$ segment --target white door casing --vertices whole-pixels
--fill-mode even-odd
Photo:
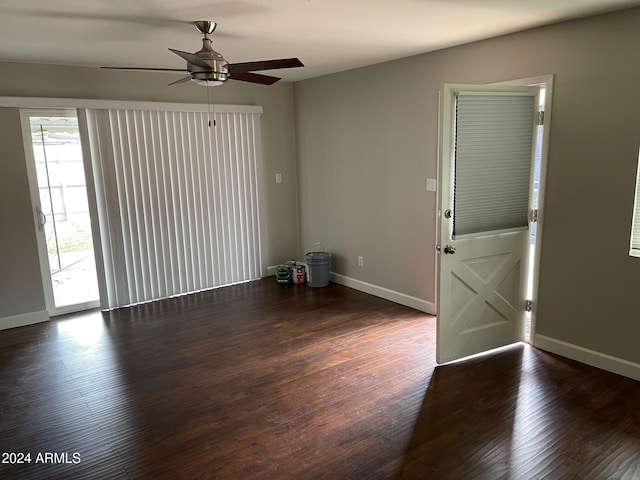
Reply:
[[[528,270],[529,226],[527,216],[530,200],[535,151],[535,137],[538,87],[531,87],[458,85],[446,84],[442,92],[442,145],[440,161],[440,170],[438,284],[437,363],[444,363],[522,340],[524,332],[526,283]],[[520,180],[519,189],[525,188],[525,204],[518,206],[518,226],[504,228],[499,225],[502,218],[501,209],[505,210],[505,217],[510,215],[510,207],[494,200],[497,222],[496,227],[464,234],[454,231],[456,185],[460,196],[464,187],[489,192],[504,188],[504,179],[501,187],[496,187],[496,179],[479,172],[471,178],[473,186],[469,187],[469,174],[464,182],[456,176],[456,144],[468,133],[464,129],[456,134],[456,110],[458,95],[486,95],[523,96],[531,98],[531,143],[528,147],[529,155],[527,171],[518,175],[525,180]],[[465,216],[474,222],[476,205],[464,205],[458,200],[458,213],[460,218]],[[510,165],[503,161],[499,167],[499,172],[509,171]],[[487,117],[496,116],[496,108],[487,113]],[[500,131],[496,138],[506,135],[507,128]],[[492,159],[492,151],[484,152]]]

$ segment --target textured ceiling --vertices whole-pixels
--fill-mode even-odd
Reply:
[[[52,64],[96,66],[126,66],[184,68],[184,61],[169,51],[167,47],[193,52],[201,48],[200,35],[189,22],[196,20],[212,20],[218,23],[213,45],[231,63],[298,56],[306,67],[272,72],[290,82],[382,62],[559,21],[640,5],[640,0],[241,0],[234,1],[198,0],[63,0],[52,2],[37,0],[0,1],[0,60]]]

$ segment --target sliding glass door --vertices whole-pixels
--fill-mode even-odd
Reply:
[[[25,109],[21,111],[24,142],[47,308],[51,316],[96,307],[111,309],[258,279],[266,269],[262,259],[262,231],[264,227],[260,126],[261,106],[215,106],[212,112],[210,105],[168,105],[90,101],[91,109]]]
[[[34,212],[36,220],[41,268],[49,315],[57,315],[99,306],[99,296],[83,159],[76,110],[32,110],[23,112],[23,130]]]

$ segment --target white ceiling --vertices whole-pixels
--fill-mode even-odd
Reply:
[[[232,0],[65,0],[46,2],[42,0],[0,0],[0,60],[70,65],[184,68],[184,61],[169,51],[167,47],[193,52],[201,48],[200,35],[189,22],[195,20],[212,20],[218,23],[212,44],[230,63],[278,58],[297,57],[305,64],[304,68],[266,72],[294,81],[364,66],[568,19],[640,5],[640,0]]]

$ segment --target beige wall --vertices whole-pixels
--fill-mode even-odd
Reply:
[[[430,302],[435,302],[435,233],[436,195],[425,190],[425,178],[436,176],[438,91],[443,83],[489,83],[549,74],[555,75],[544,229],[542,240],[540,291],[536,301],[538,334],[640,364],[640,294],[640,259],[627,256],[640,131],[640,57],[637,52],[639,41],[640,8],[560,24],[370,67],[295,83],[297,141],[300,185],[301,247],[304,251],[320,240],[334,256],[334,272]],[[357,255],[365,256],[365,268],[357,267]]]
[[[2,108],[0,112],[0,177],[1,181],[0,196],[0,318],[45,310],[44,292],[42,288],[35,233],[27,175],[20,122],[20,114],[18,109]]]
[[[298,255],[298,242],[294,129],[293,88],[291,84],[279,83],[269,87],[238,82],[231,82],[212,90],[214,103],[263,106],[262,134],[267,222],[267,265],[276,265]],[[1,188],[0,219],[2,223],[0,238],[0,256],[2,272],[0,276],[0,320],[5,317],[26,314],[44,309],[44,296],[40,278],[34,226],[22,142],[18,109],[0,108],[0,178]],[[208,103],[205,88],[190,84],[166,86],[178,76],[163,73],[123,72],[86,68],[10,63],[0,63],[0,96],[24,96],[202,103]],[[275,173],[282,173],[283,183],[275,185]]]

